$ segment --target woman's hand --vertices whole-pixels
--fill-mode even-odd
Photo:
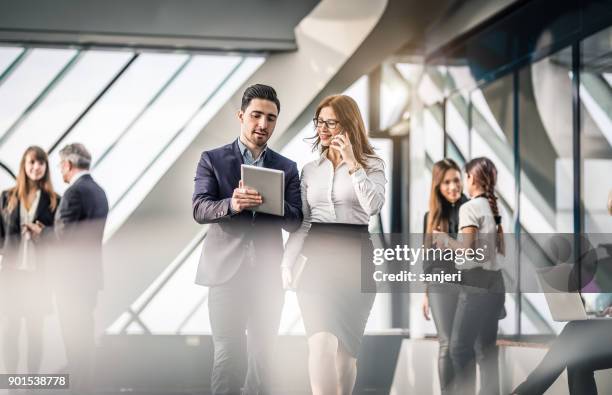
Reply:
[[[45,226],[42,222],[38,221],[35,222],[37,223],[29,224],[24,224],[22,230],[21,228],[21,232],[24,236],[27,234],[29,235],[25,237],[29,237],[35,240],[36,242],[40,237],[40,235],[45,227]]]
[[[344,162],[351,168],[355,167],[358,163],[355,157],[350,139],[348,137],[344,132],[333,137],[330,148],[340,153]]]
[[[430,313],[429,298],[427,293],[425,293],[422,304],[422,310],[424,318],[428,321],[430,320]]]
[[[283,289],[287,290],[291,290],[292,289],[291,285],[293,280],[292,276],[292,272],[290,268],[286,267],[281,267],[281,272]]]
[[[432,232],[432,244],[436,246],[437,248],[448,247],[448,239],[449,237],[447,233],[437,230],[433,229]]]

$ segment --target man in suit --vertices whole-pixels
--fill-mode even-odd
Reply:
[[[267,142],[273,133],[280,107],[274,88],[258,84],[245,89],[238,117],[241,129],[240,136],[233,143],[202,153],[196,172],[193,200],[193,217],[199,224],[211,224],[205,238],[195,283],[209,287],[209,312],[214,344],[214,362],[211,384],[213,394],[269,394],[269,368],[272,348],[278,330],[283,300],[280,265],[283,253],[282,228],[292,233],[299,228],[302,218],[299,177],[296,164],[267,147]],[[262,203],[262,197],[254,190],[243,185],[240,177],[242,163],[285,171],[285,200],[283,217],[253,212],[250,209]],[[246,379],[243,372],[245,358],[245,329],[248,335],[246,342],[248,357]]]
[[[93,314],[96,304],[98,292],[103,288],[102,259],[102,242],[106,219],[109,209],[106,193],[93,179],[89,171],[92,156],[82,144],[68,144],[59,152],[62,177],[69,186],[65,192],[56,213],[55,224],[55,232],[58,239],[58,255],[55,263],[54,278],[54,285],[59,319],[61,324],[70,377],[70,387],[78,394],[90,391],[94,346],[94,321]]]

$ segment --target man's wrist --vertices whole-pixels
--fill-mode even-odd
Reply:
[[[234,209],[233,205],[232,204],[232,200],[230,197],[229,202],[229,215],[234,215],[239,213],[239,211]]]

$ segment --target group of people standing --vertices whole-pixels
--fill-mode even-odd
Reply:
[[[205,239],[195,283],[210,287],[208,303],[214,346],[214,361],[211,386],[213,394],[261,394],[270,392],[270,369],[283,301],[283,288],[295,288],[308,340],[308,368],[312,394],[351,394],[355,385],[358,355],[375,294],[361,292],[361,256],[373,247],[368,235],[369,219],[380,212],[385,202],[385,184],[384,163],[376,154],[368,140],[363,120],[355,100],[345,95],[326,96],[316,108],[312,149],[319,156],[304,166],[300,177],[295,163],[270,149],[266,143],[272,135],[281,107],[274,88],[257,84],[246,89],[238,116],[241,132],[233,143],[202,153],[196,172],[192,214],[198,223],[211,224]],[[505,314],[503,282],[499,268],[493,255],[485,264],[466,270],[464,284],[431,285],[424,309],[427,316],[430,305],[440,336],[440,375],[443,393],[474,393],[474,354],[481,365],[483,393],[492,394],[499,392],[496,340],[499,319]],[[497,171],[490,159],[477,157],[466,165],[466,181],[471,200],[463,196],[460,169],[451,159],[435,163],[430,210],[425,219],[425,232],[428,243],[454,248],[466,248],[477,242],[479,234],[494,235],[494,251],[504,254],[501,220],[494,193]],[[285,172],[285,213],[282,217],[259,213],[251,209],[262,203],[262,196],[239,179],[241,164],[277,169]],[[455,270],[452,262],[436,262],[429,265],[431,270]],[[282,229],[291,233],[283,248]],[[246,377],[240,372],[244,360],[248,361]],[[300,273],[293,269],[299,260],[302,266]]]
[[[467,269],[462,268],[462,283],[428,284],[423,303],[423,314],[428,321],[432,315],[438,334],[439,347],[438,364],[439,380],[442,394],[475,394],[476,382],[476,363],[480,370],[480,394],[499,394],[498,350],[496,344],[499,320],[505,316],[504,302],[505,298],[503,278],[494,253],[483,263]],[[461,170],[454,160],[445,159],[435,163],[433,167],[429,207],[424,219],[424,237],[426,245],[439,244],[440,248],[461,246],[473,247],[479,242],[491,240],[496,253],[504,254],[503,231],[494,190],[497,179],[497,168],[488,158],[479,157],[465,164],[465,185],[462,181]],[[425,262],[424,269],[432,273],[442,272],[451,273],[458,269],[453,261]],[[470,200],[463,193],[464,189],[468,192]]]
[[[19,337],[23,324],[27,338],[27,372],[31,374],[39,373],[42,359],[44,317],[53,312],[53,295],[62,331],[72,389],[84,394],[89,388],[94,346],[94,325],[93,312],[98,291],[102,288],[102,237],[108,210],[106,195],[89,174],[91,156],[82,144],[69,144],[60,151],[60,169],[63,181],[69,185],[62,198],[55,192],[51,180],[48,156],[42,148],[35,146],[27,148],[21,160],[15,186],[0,194],[0,245],[2,257],[0,272],[0,312],[2,323],[3,363],[7,372],[17,373],[19,361]]]

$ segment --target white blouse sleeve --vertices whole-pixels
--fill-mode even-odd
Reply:
[[[303,220],[299,229],[295,232],[291,233],[286,244],[281,266],[287,268],[291,269],[296,261],[303,248],[304,242],[311,226],[311,220],[310,209],[307,198],[307,186],[304,175],[305,171],[303,168],[301,176],[300,187],[302,204]]]
[[[372,216],[378,214],[381,210],[385,202],[385,184],[387,183],[382,160],[376,159],[370,161],[370,167],[367,171],[362,168],[354,172],[351,176],[356,195],[361,206],[365,210],[368,215]]]

